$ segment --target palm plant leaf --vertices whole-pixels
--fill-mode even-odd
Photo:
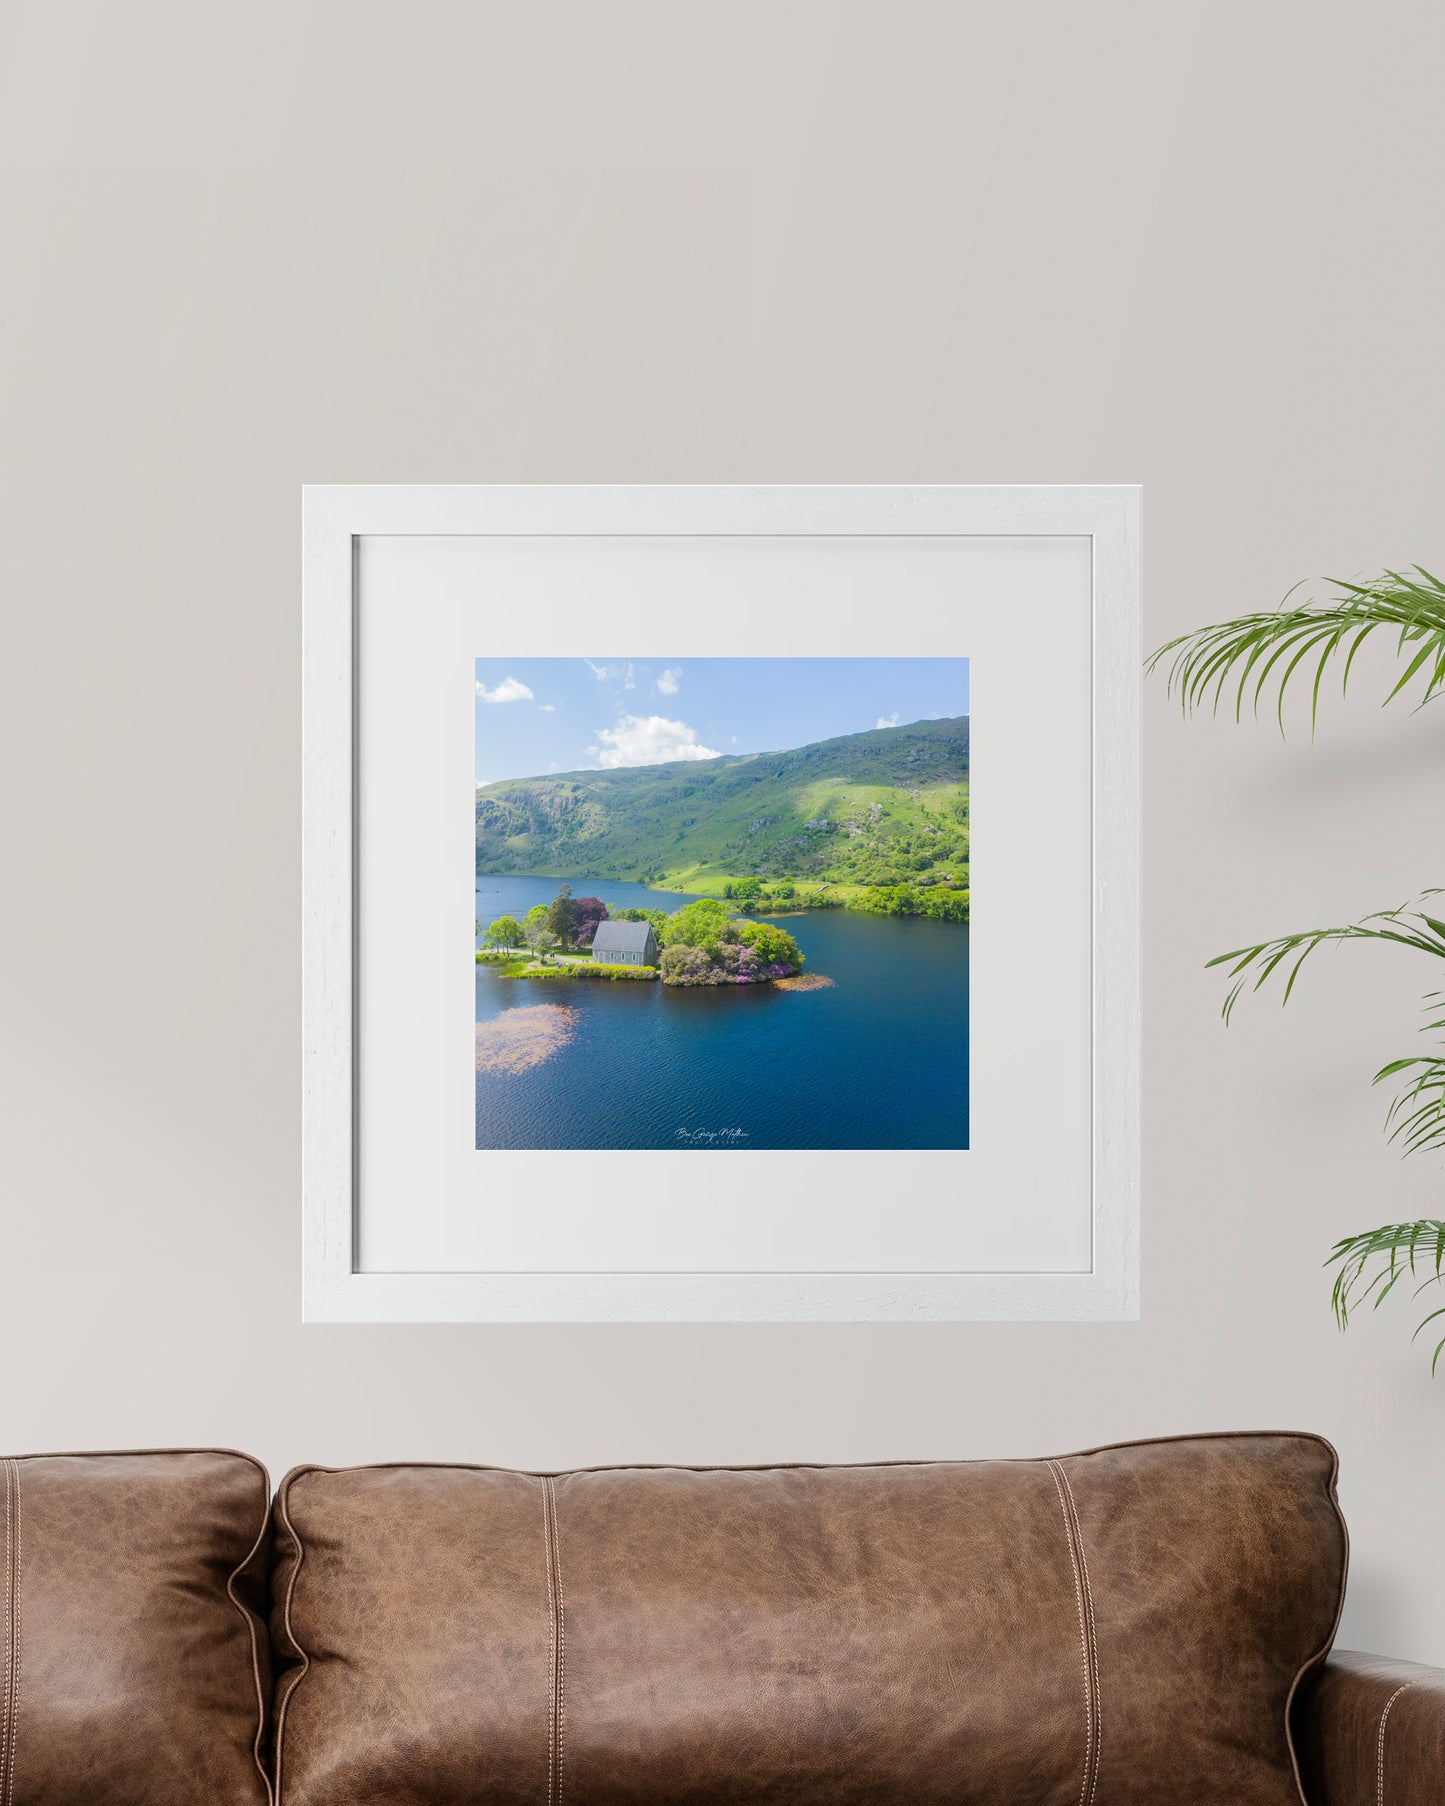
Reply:
[[[1325,670],[1341,650],[1345,655],[1341,689],[1346,691],[1353,662],[1366,640],[1381,627],[1393,631],[1407,666],[1385,701],[1392,700],[1419,676],[1425,680],[1421,704],[1445,692],[1445,583],[1417,565],[1406,572],[1388,571],[1367,583],[1333,580],[1334,596],[1319,602],[1312,601],[1266,613],[1251,614],[1196,630],[1162,645],[1147,662],[1149,671],[1165,665],[1169,694],[1178,698],[1185,713],[1206,706],[1217,712],[1232,681],[1235,718],[1241,719],[1247,700],[1256,714],[1272,679],[1277,687],[1276,714],[1282,732],[1285,695],[1301,666],[1311,677],[1311,724],[1315,723]]]
[[[1385,1120],[1390,1139],[1400,1141],[1406,1154],[1424,1151],[1445,1151],[1445,1057],[1436,1054],[1406,1057],[1388,1062],[1374,1077],[1375,1084],[1408,1072],[1410,1080],[1393,1102]],[[1445,991],[1426,998],[1426,1011],[1435,1018],[1423,1025],[1421,1033],[1445,1032],[1445,1016],[1433,1015],[1445,1005]]]
[[[1285,935],[1220,954],[1207,962],[1207,967],[1228,965],[1231,983],[1221,1010],[1228,1023],[1239,998],[1246,989],[1258,992],[1283,965],[1287,970],[1282,1001],[1287,1003],[1305,961],[1326,944],[1355,940],[1370,940],[1398,944],[1445,959],[1445,922],[1417,907],[1440,892],[1433,890],[1423,893],[1413,909],[1409,903],[1369,915],[1354,923]]]
[[[1335,581],[1331,597],[1290,606],[1290,596],[1273,612],[1242,616],[1178,637],[1156,650],[1147,670],[1165,667],[1168,688],[1186,714],[1208,705],[1215,713],[1231,694],[1236,721],[1242,718],[1247,702],[1257,716],[1266,693],[1274,688],[1276,718],[1283,733],[1285,697],[1300,673],[1309,683],[1311,729],[1317,722],[1322,685],[1333,660],[1343,654],[1341,689],[1346,694],[1354,661],[1370,637],[1382,628],[1393,635],[1403,669],[1384,701],[1392,701],[1414,683],[1422,686],[1418,707],[1445,692],[1445,584],[1421,566],[1389,571],[1366,583]],[[1226,1023],[1245,990],[1260,991],[1277,973],[1283,976],[1283,1002],[1287,1003],[1306,960],[1326,944],[1356,940],[1395,943],[1445,959],[1445,921],[1420,906],[1437,892],[1427,892],[1412,905],[1381,911],[1342,926],[1280,936],[1218,956],[1208,964],[1230,967],[1223,1014]],[[1345,1329],[1352,1309],[1369,1300],[1376,1307],[1407,1277],[1416,1281],[1415,1294],[1445,1279],[1445,1220],[1417,1220],[1351,1236],[1337,1243],[1326,1264],[1338,1267],[1331,1296],[1338,1324]],[[1375,1075],[1375,1083],[1402,1076],[1406,1082],[1387,1113],[1386,1131],[1406,1152],[1445,1151],[1445,1056],[1430,1053],[1390,1061]],[[1436,993],[1426,1005],[1438,1013],[1426,1028],[1445,1032],[1444,993]],[[1427,1314],[1414,1334],[1445,1317],[1443,1305]],[[1432,1374],[1445,1350],[1444,1336],[1433,1350]]]
[[[1332,1305],[1341,1330],[1347,1327],[1351,1310],[1371,1301],[1376,1309],[1402,1279],[1417,1280],[1415,1295],[1445,1278],[1445,1221],[1426,1219],[1382,1228],[1345,1238],[1336,1244],[1325,1264],[1338,1266],[1332,1293]],[[1445,1316],[1445,1305],[1430,1312],[1415,1329],[1416,1337],[1431,1323]],[[1432,1357],[1432,1374],[1436,1371],[1445,1343],[1443,1336]]]
[[[1207,966],[1230,965],[1231,984],[1221,1011],[1227,1024],[1243,991],[1259,991],[1282,965],[1289,965],[1282,1001],[1287,1003],[1305,960],[1323,945],[1358,939],[1391,942],[1445,958],[1445,922],[1422,910],[1403,905],[1397,909],[1377,912],[1353,924],[1284,936],[1216,956]],[[1386,1127],[1390,1139],[1400,1143],[1405,1154],[1431,1150],[1445,1151],[1445,1056],[1416,1054],[1389,1062],[1374,1075],[1374,1084],[1408,1072],[1410,1078],[1387,1112]],[[1426,998],[1426,1010],[1433,1013],[1445,1003],[1445,991]],[[1445,1032],[1445,1015],[1426,1023],[1421,1032]],[[1419,902],[1439,893],[1430,891]]]
[[[1386,1116],[1390,1139],[1400,1141],[1406,1154],[1428,1151],[1445,1151],[1445,1059],[1432,1057],[1392,1063],[1377,1076],[1377,1080],[1412,1065],[1420,1069],[1406,1088],[1394,1101]]]

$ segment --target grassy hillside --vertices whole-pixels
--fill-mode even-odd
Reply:
[[[889,884],[968,886],[968,717],[960,717],[863,732],[786,751],[602,771],[583,771],[494,783],[476,791],[476,871],[649,880],[666,888],[716,892],[724,882],[742,877],[806,879],[844,886]]]

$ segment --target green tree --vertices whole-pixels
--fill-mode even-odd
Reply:
[[[702,898],[683,907],[666,918],[660,938],[663,944],[669,946],[681,945],[711,949],[720,943],[729,924],[729,914],[726,904],[718,899]]]
[[[758,921],[751,921],[742,925],[738,935],[742,944],[753,949],[763,963],[769,965],[777,964],[800,968],[803,962],[803,957],[792,935],[775,924]]]
[[[524,925],[529,937],[545,925],[548,912],[548,904],[538,904],[529,909],[523,919]]]
[[[568,950],[576,919],[576,904],[570,885],[564,883],[560,887],[553,901],[546,911],[545,918],[547,929],[555,936],[563,951]]]
[[[940,888],[920,900],[922,914],[938,919],[956,921],[967,921],[969,917],[969,892],[965,889],[944,889]]]
[[[757,898],[763,894],[763,887],[759,879],[755,877],[746,877],[736,882],[731,894],[738,899]]]
[[[522,945],[526,939],[526,934],[521,924],[511,915],[503,915],[495,920],[486,930],[483,936],[485,943],[490,947],[510,948]]]
[[[609,919],[617,921],[645,921],[651,924],[659,941],[659,945],[663,944],[663,931],[668,918],[667,913],[661,909],[642,907],[630,907],[611,912]]]

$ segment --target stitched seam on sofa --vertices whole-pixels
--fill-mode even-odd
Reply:
[[[1063,1520],[1075,1591],[1081,1653],[1085,1707],[1085,1750],[1079,1806],[1084,1806],[1088,1794],[1093,1761],[1094,1739],[1094,1706],[1083,1590],[1079,1563],[1060,1469],[1056,1461],[1050,1459],[1047,1463],[1054,1484]]]
[[[250,1642],[252,1673],[257,1703],[257,1727],[252,1746],[253,1761],[262,1783],[268,1806],[274,1806],[274,1795],[270,1779],[266,1773],[263,1758],[266,1706],[259,1656],[258,1627],[255,1615],[244,1605],[235,1589],[237,1580],[257,1557],[265,1540],[268,1526],[270,1495],[269,1475],[263,1466],[260,1470],[262,1488],[260,1529],[250,1550],[228,1577],[226,1589],[228,1597],[246,1625]]]
[[[1387,1723],[1391,1712],[1397,1700],[1416,1683],[1408,1681],[1395,1690],[1384,1706],[1378,1727],[1377,1744],[1377,1806],[1384,1806],[1385,1798],[1385,1744]]]
[[[14,1479],[15,1562],[11,1613],[13,1652],[10,1710],[11,1714],[10,1741],[7,1768],[7,1806],[13,1802],[22,1672],[22,1585],[24,1536],[20,1464],[13,1463]]]
[[[555,1584],[552,1535],[552,1482],[545,1478],[541,1483],[547,1600],[548,1652],[547,1750],[548,1760],[546,1806],[553,1806],[555,1781],[556,1710],[556,1679],[557,1657]]]
[[[556,1570],[558,1671],[557,1680],[557,1804],[561,1806],[565,1772],[566,1638],[566,1617],[565,1596],[560,1553],[560,1532],[554,1481],[553,1512],[553,1535]]]
[[[1082,1574],[1088,1637],[1088,1654],[1092,1679],[1093,1721],[1094,1726],[1092,1768],[1088,1784],[1088,1804],[1092,1806],[1097,1792],[1102,1753],[1102,1695],[1099,1669],[1096,1619],[1088,1563],[1075,1496],[1066,1470],[1060,1464],[1059,1473],[1067,1499],[1073,1534]]]
[[[3,1685],[0,1689],[0,1800],[9,1795],[5,1780],[10,1742],[10,1689],[13,1676],[13,1544],[14,1532],[11,1490],[12,1464],[8,1459],[4,1464],[4,1502],[5,1524],[4,1563],[4,1662]]]
[[[549,1621],[552,1633],[551,1675],[552,1679],[549,1746],[548,1806],[560,1806],[563,1787],[565,1687],[565,1603],[562,1580],[555,1479],[548,1477],[543,1480],[544,1517],[547,1539],[549,1582]]]
[[[21,1616],[20,1581],[23,1553],[23,1529],[19,1462],[13,1459],[5,1462],[6,1498],[6,1582],[7,1656],[3,1722],[0,1726],[0,1748],[4,1757],[4,1769],[0,1776],[0,1800],[10,1806],[13,1800],[21,1666]]]
[[[8,1460],[4,1462],[5,1539],[4,1552],[4,1671],[3,1689],[0,1693],[0,1801],[8,1799],[9,1789],[5,1781],[10,1747],[10,1693],[13,1676],[14,1649],[13,1616],[14,1530],[12,1496],[12,1462]]]
[[[297,1688],[308,1672],[311,1664],[309,1656],[299,1643],[292,1625],[292,1601],[305,1556],[304,1545],[291,1519],[289,1511],[289,1491],[297,1475],[288,1476],[278,1497],[278,1508],[282,1522],[296,1552],[296,1560],[289,1578],[283,1605],[282,1622],[291,1653],[300,1658],[301,1666],[291,1678],[278,1707],[276,1727],[274,1762],[274,1797],[278,1806],[284,1797],[283,1766],[284,1734],[288,1708]]]

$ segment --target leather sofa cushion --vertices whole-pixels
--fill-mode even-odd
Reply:
[[[1303,1777],[1311,1806],[1438,1806],[1445,1797],[1445,1669],[1335,1648],[1326,1664],[1308,1676],[1299,1691],[1293,1715]]]
[[[0,1515],[0,1804],[12,1806],[265,1806],[269,1792],[261,1763],[270,1678],[266,1625],[247,1606],[248,1593],[261,1605],[269,1556],[269,1479],[260,1465],[244,1455],[209,1451],[36,1456],[0,1460],[4,1497]]]
[[[1137,1444],[1051,1460],[826,1468],[592,1470],[548,1475],[463,1467],[300,1468],[280,1492],[272,1631],[285,1672],[278,1685],[277,1780],[279,1806],[701,1806],[974,1803],[984,1806],[1299,1806],[1286,1714],[1298,1678],[1330,1645],[1342,1595],[1346,1538],[1334,1497],[1334,1451],[1309,1435],[1237,1435]]]

